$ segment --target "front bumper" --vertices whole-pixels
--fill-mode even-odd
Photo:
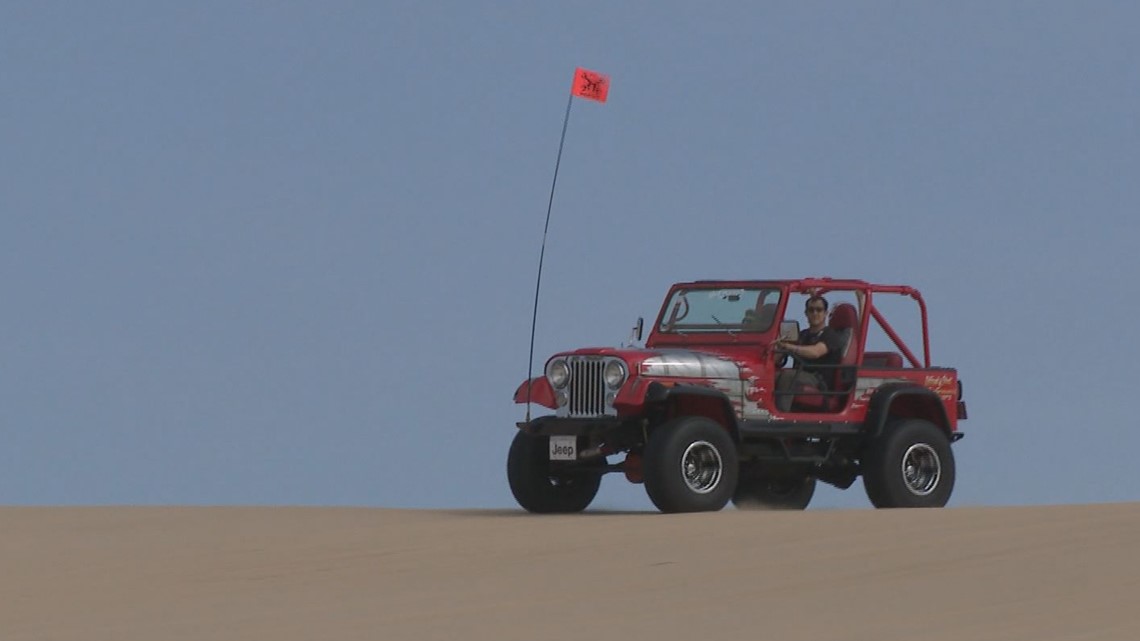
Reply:
[[[540,435],[564,435],[587,436],[617,431],[628,425],[628,422],[616,417],[610,416],[579,418],[570,417],[542,416],[527,422],[517,422],[517,427],[526,433]]]

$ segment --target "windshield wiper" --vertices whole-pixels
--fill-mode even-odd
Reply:
[[[726,332],[735,341],[739,340],[737,334],[740,330],[727,329]],[[724,326],[727,324],[722,321],[714,314],[710,314],[710,317],[719,325]]]

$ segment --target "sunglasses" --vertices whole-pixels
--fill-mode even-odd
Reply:
[[[806,313],[819,312],[825,312],[826,308],[822,307],[810,306],[806,308]]]

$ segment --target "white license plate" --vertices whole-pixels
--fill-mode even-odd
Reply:
[[[549,460],[576,460],[577,456],[576,444],[577,440],[577,436],[551,436],[549,440]]]

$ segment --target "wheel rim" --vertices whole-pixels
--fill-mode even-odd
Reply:
[[[681,468],[682,476],[688,488],[696,494],[706,494],[713,491],[719,484],[723,473],[723,465],[719,450],[707,441],[697,441],[689,444],[681,458]]]
[[[926,496],[932,493],[939,483],[941,475],[941,463],[937,452],[929,445],[925,443],[919,443],[910,446],[906,451],[902,459],[901,470],[905,486],[910,492],[918,496]]]

